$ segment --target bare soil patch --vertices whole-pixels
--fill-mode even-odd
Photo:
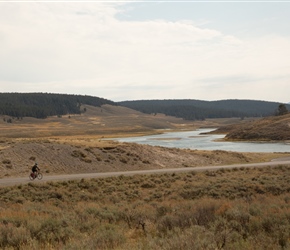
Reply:
[[[8,140],[1,143],[0,156],[0,178],[28,175],[33,164],[37,162],[45,175],[103,172],[123,171],[149,169],[170,168],[188,167],[231,164],[240,163],[261,162],[276,158],[290,156],[285,154],[240,153],[221,151],[203,151],[172,148],[155,147],[147,145],[140,145],[129,143],[120,143],[109,141],[102,141],[93,138],[80,140],[82,139],[38,139]]]

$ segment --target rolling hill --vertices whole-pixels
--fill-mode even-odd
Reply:
[[[265,117],[265,118],[243,123],[232,125],[222,127],[214,132],[225,133],[227,134],[225,138],[227,140],[245,140],[250,141],[248,140],[263,141],[285,141],[290,140],[290,113],[285,115],[277,116]]]
[[[59,116],[71,114],[81,114],[87,110],[80,107],[83,105],[88,105],[96,107],[100,107],[104,105],[120,106],[124,107],[148,114],[164,114],[168,116],[172,116],[186,120],[203,120],[209,118],[230,118],[234,117],[238,118],[251,117],[264,117],[274,115],[277,111],[278,107],[281,103],[261,101],[251,100],[226,100],[214,101],[192,100],[146,100],[115,102],[102,98],[92,96],[44,93],[0,93],[0,115],[8,116],[20,119],[24,117],[45,118],[52,116]],[[285,104],[286,108],[290,111],[290,104]]]
[[[49,116],[45,119],[40,119],[32,117],[24,117],[20,119],[14,118],[10,118],[6,116],[0,116],[0,138],[37,138],[51,136],[74,136],[79,135],[107,137],[118,136],[118,134],[137,134],[156,133],[155,130],[166,129],[175,129],[189,127],[193,128],[192,122],[186,121],[180,118],[172,117],[159,114],[155,116],[146,114],[124,107],[113,105],[105,104],[100,107],[97,107],[89,105],[81,105],[80,109],[84,111],[80,114],[73,114]]]
[[[190,100],[139,100],[137,101],[126,101],[117,103],[120,105],[146,113],[162,113],[168,115],[182,118],[188,120],[201,120],[209,118],[219,118],[242,117],[240,118],[249,117],[263,117],[270,116],[275,114],[280,103],[275,102],[271,102],[251,100],[228,100],[212,101]],[[287,109],[290,110],[290,105],[286,105]]]
[[[115,103],[106,99],[97,97],[90,96],[74,95],[59,94],[39,93],[0,93],[0,115],[6,115],[19,118],[26,117],[45,118],[49,116],[59,115],[74,114],[79,114],[84,110],[81,110],[81,105],[84,104],[99,107],[105,104],[116,105]]]

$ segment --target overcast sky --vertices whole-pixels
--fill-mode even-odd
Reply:
[[[123,1],[67,1],[53,2],[41,1],[0,1],[0,92],[42,92],[92,95],[115,101],[147,99],[197,99],[201,100],[250,99],[283,102],[290,102],[290,1],[273,1],[269,2],[257,1],[236,2],[164,1],[141,1],[135,2]]]

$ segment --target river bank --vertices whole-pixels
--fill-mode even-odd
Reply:
[[[288,143],[280,142],[261,142],[239,141],[230,141],[224,140],[225,134],[215,134],[211,132],[216,129],[210,128],[205,128],[203,129],[199,129],[192,131],[167,132],[162,134],[133,137],[121,138],[110,138],[119,142],[127,142],[141,144],[146,145],[167,147],[172,148],[176,147],[177,148],[197,150],[221,150],[239,152],[263,152],[267,153],[276,152],[290,152],[290,146]]]

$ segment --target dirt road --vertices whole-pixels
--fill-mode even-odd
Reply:
[[[52,175],[44,176],[42,180],[37,180],[31,181],[28,176],[19,178],[8,178],[0,179],[0,187],[7,186],[12,186],[22,184],[27,184],[33,182],[38,183],[42,183],[50,181],[64,181],[77,179],[102,178],[116,176],[125,175],[125,176],[145,174],[175,173],[195,171],[212,171],[220,169],[229,169],[243,167],[249,168],[258,167],[274,166],[285,165],[290,165],[290,160],[288,156],[284,158],[276,159],[270,162],[259,163],[245,164],[240,164],[217,166],[191,167],[182,168],[160,169],[147,170],[129,171],[118,172],[96,173],[71,174],[61,175]]]

